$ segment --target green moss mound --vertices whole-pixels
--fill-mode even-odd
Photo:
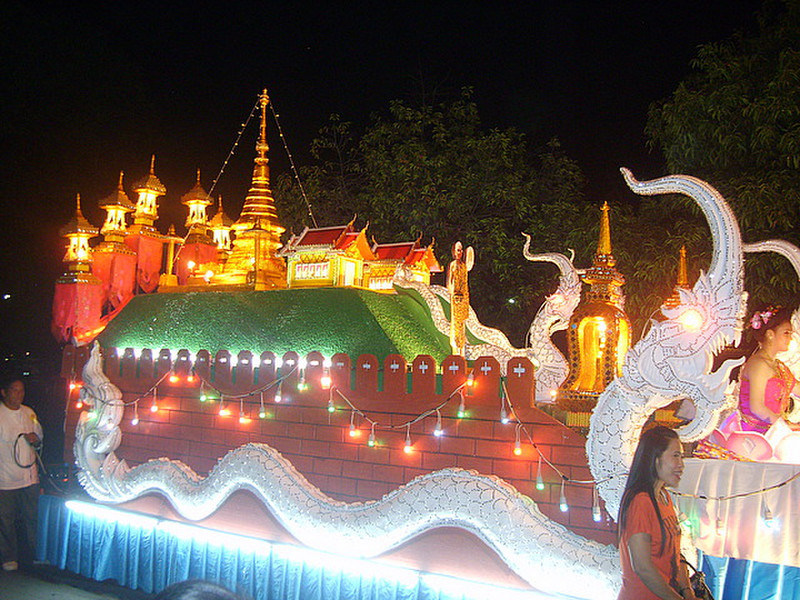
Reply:
[[[359,354],[374,354],[381,360],[388,354],[399,353],[409,360],[420,354],[429,354],[439,362],[450,353],[448,339],[436,330],[426,309],[409,296],[343,288],[316,288],[277,291],[203,292],[152,294],[134,297],[98,338],[105,347],[162,348],[217,351],[225,348],[235,354],[245,349],[258,354],[267,350],[279,355],[292,350],[302,355],[315,350],[329,356],[340,351],[356,358]]]

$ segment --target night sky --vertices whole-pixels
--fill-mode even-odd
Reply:
[[[226,3],[214,8],[187,7],[180,3],[126,3],[127,9],[108,3],[91,11],[65,4],[45,10],[40,3],[5,2],[0,12],[2,61],[0,193],[3,215],[0,297],[2,316],[1,352],[50,351],[56,346],[49,335],[50,302],[64,247],[57,230],[73,216],[75,192],[82,193],[84,213],[98,227],[103,220],[96,201],[115,189],[120,169],[126,172],[126,186],[146,173],[151,153],[156,153],[156,173],[169,190],[162,204],[167,211],[193,184],[197,167],[208,190],[261,88],[267,87],[298,165],[308,161],[308,143],[333,112],[363,128],[372,113],[385,113],[390,99],[418,100],[433,93],[453,96],[462,86],[472,86],[485,125],[495,127],[514,126],[536,143],[555,135],[588,176],[588,198],[613,203],[629,195],[618,174],[618,166],[629,166],[640,179],[665,174],[660,155],[647,151],[643,130],[649,103],[668,96],[690,71],[689,64],[700,44],[727,38],[736,30],[755,30],[757,1],[635,3],[543,1],[518,11],[498,2],[438,2],[428,9],[415,4],[361,3],[350,5],[296,2]],[[215,191],[223,193],[228,214],[237,215],[249,184],[256,127],[250,127]],[[273,174],[287,170],[287,159],[270,122]]]

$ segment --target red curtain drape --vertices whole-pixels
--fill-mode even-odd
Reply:
[[[203,265],[210,263],[216,263],[218,256],[217,249],[215,245],[199,243],[192,243],[181,247],[176,258],[175,264],[175,269],[179,285],[185,285],[190,274],[190,270],[188,266],[188,261],[192,261],[196,264],[196,269]]]
[[[71,341],[81,345],[89,342],[103,329],[104,323],[101,317],[105,293],[101,282],[95,283],[56,283],[53,304],[53,316],[51,324],[51,329],[54,336],[59,342],[65,343]]]
[[[92,273],[103,282],[105,299],[111,310],[124,306],[134,295],[136,280],[136,267],[137,259],[136,255],[116,252],[96,252],[93,258]]]
[[[161,239],[143,235],[138,234],[128,236],[124,242],[137,253],[137,264],[136,281],[140,288],[146,293],[152,292],[157,288],[161,269],[163,250],[163,242]]]

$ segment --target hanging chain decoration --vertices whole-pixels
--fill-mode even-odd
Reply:
[[[270,101],[269,106],[272,113],[284,148],[290,163],[290,167],[306,204],[308,212],[307,214],[316,229],[318,226],[317,222],[313,213],[311,205],[306,193],[287,143],[281,126],[278,117],[279,116],[274,107],[274,102]]]
[[[235,153],[244,132],[259,106],[260,102],[260,98],[255,103],[244,123],[242,124],[235,141],[223,163],[207,194],[207,199],[211,199],[216,186],[222,176],[229,161]]]

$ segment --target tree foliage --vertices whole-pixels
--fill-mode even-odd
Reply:
[[[522,230],[533,235],[532,251],[566,251],[575,248],[583,265],[589,261],[596,244],[598,210],[588,210],[583,195],[584,178],[577,164],[563,153],[556,139],[532,150],[523,135],[512,129],[484,129],[470,91],[465,89],[459,98],[434,106],[413,106],[399,100],[391,103],[387,115],[375,116],[360,137],[349,124],[334,115],[311,146],[314,164],[301,170],[303,184],[320,227],[345,223],[356,214],[370,223],[369,231],[380,242],[408,241],[423,235],[423,244],[435,237],[435,252],[442,266],[449,264],[451,246],[457,239],[476,248],[477,262],[470,276],[472,303],[483,322],[503,329],[519,345],[544,296],[552,291],[557,274],[554,266],[527,262],[522,255]],[[286,176],[277,179],[274,192],[283,223],[298,232],[309,220],[297,184]]]
[[[796,228],[800,217],[800,2],[796,0],[766,2],[760,13],[758,32],[752,35],[736,34],[727,41],[702,45],[692,64],[694,71],[669,98],[651,106],[646,131],[653,146],[662,149],[670,172],[686,172],[710,181],[730,202],[739,221],[745,242],[779,237],[800,246],[800,229]],[[786,261],[774,255],[748,255],[745,283],[754,304],[770,303],[795,304],[799,290],[796,275]],[[702,245],[693,245],[696,253],[708,258],[709,248]]]

